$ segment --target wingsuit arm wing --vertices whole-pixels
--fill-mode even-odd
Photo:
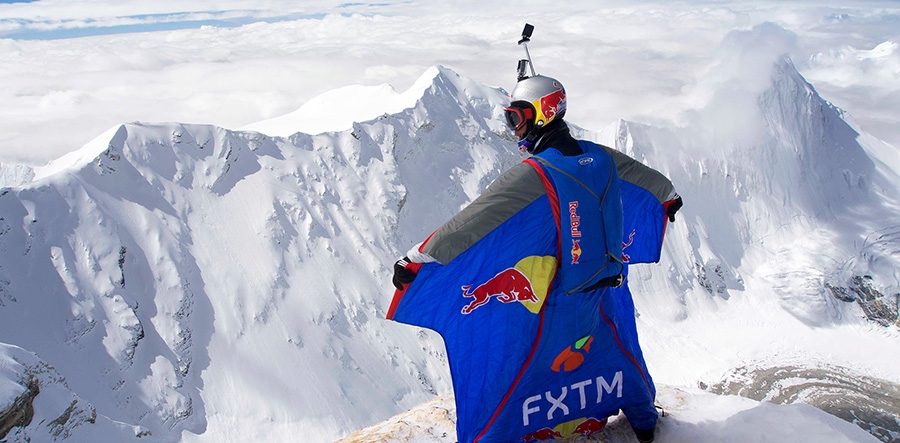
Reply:
[[[662,203],[675,199],[677,196],[674,186],[670,180],[661,173],[652,168],[621,152],[612,148],[603,145],[599,145],[615,160],[619,174],[621,180],[628,182],[645,189],[651,193]]]
[[[514,215],[546,193],[540,177],[533,167],[525,163],[520,163],[501,175],[488,187],[486,191],[459,213],[437,229],[421,248],[421,252],[435,259],[442,264],[448,263]]]

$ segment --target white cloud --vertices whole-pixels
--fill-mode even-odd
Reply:
[[[885,41],[870,49],[850,46],[844,46],[813,55],[808,59],[807,79],[813,83],[822,94],[838,106],[851,111],[852,116],[858,119],[863,129],[878,137],[892,142],[894,146],[900,148],[900,113],[895,105],[900,102],[900,41]]]
[[[402,93],[430,66],[441,64],[480,82],[510,89],[514,86],[515,64],[525,53],[515,44],[525,21],[536,26],[530,49],[538,72],[561,79],[570,95],[569,120],[587,128],[600,128],[617,119],[684,121],[686,112],[728,104],[740,96],[748,70],[760,69],[781,51],[789,52],[801,70],[827,98],[848,109],[864,126],[886,115],[900,116],[900,100],[867,101],[844,97],[843,91],[853,91],[853,96],[897,97],[900,82],[873,82],[865,60],[851,57],[832,62],[807,62],[810,56],[849,47],[866,51],[885,41],[900,41],[900,9],[888,1],[845,7],[832,7],[760,3],[751,5],[712,2],[697,6],[644,3],[596,6],[593,2],[570,2],[565,5],[525,1],[514,10],[498,2],[465,1],[442,7],[402,2],[344,7],[338,2],[211,2],[97,2],[44,0],[25,4],[0,5],[0,29],[12,22],[43,23],[49,27],[78,22],[98,26],[121,24],[126,20],[152,21],[224,16],[254,20],[260,17],[311,17],[232,27],[210,27],[51,40],[0,40],[0,157],[0,161],[41,164],[77,148],[114,124],[132,121],[174,121],[215,124],[233,128],[294,111],[319,94],[344,86],[389,84]],[[837,74],[843,75],[841,85],[832,82]]]
[[[764,22],[748,30],[736,30],[728,33],[721,44],[712,51],[716,62],[693,83],[685,87],[682,104],[686,107],[676,119],[681,126],[690,128],[698,136],[712,137],[711,144],[725,147],[734,143],[754,140],[762,128],[747,126],[748,122],[761,123],[757,99],[770,85],[774,64],[795,49],[797,35],[771,22]]]

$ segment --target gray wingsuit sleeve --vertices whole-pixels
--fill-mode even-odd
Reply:
[[[676,194],[674,186],[670,180],[662,174],[625,154],[609,147],[601,145],[614,160],[616,164],[619,174],[621,180],[627,181],[633,184],[648,190],[662,203],[675,198]]]
[[[479,197],[439,228],[423,245],[422,251],[443,264],[448,263],[515,214],[546,193],[540,177],[532,165],[522,162],[499,176]]]

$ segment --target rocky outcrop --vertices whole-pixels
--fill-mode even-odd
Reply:
[[[65,378],[53,367],[30,351],[0,342],[0,442],[43,442],[67,440],[74,441],[98,441],[96,435],[104,435],[103,441],[125,442],[134,437],[150,435],[145,427],[123,425],[99,414],[94,406],[77,395],[71,390]]]
[[[869,275],[854,275],[846,286],[835,286],[826,282],[826,288],[839,300],[846,302],[856,302],[861,307],[867,318],[884,326],[900,326],[900,294],[885,294],[878,290],[873,283],[873,277]]]
[[[413,441],[417,439],[429,439],[434,442],[455,441],[455,407],[452,396],[444,396],[423,404],[383,422],[360,430],[334,443],[373,443],[387,441]]]
[[[886,327],[900,327],[900,281],[897,270],[900,269],[900,225],[873,232],[867,235],[857,253],[841,265],[825,278],[824,286],[836,299],[845,302],[858,304],[868,319]]]
[[[71,436],[72,429],[83,424],[88,423],[92,424],[96,423],[97,417],[96,409],[90,406],[86,409],[78,405],[78,400],[74,399],[64,412],[58,417],[50,422],[47,426],[51,429],[51,434],[55,437],[67,438]]]
[[[9,432],[15,427],[25,427],[30,424],[34,415],[33,401],[40,391],[39,384],[36,378],[32,377],[28,380],[25,392],[18,396],[6,409],[0,410],[0,439],[4,439]]]
[[[900,442],[900,397],[900,385],[884,380],[858,374],[846,368],[826,365],[806,367],[791,365],[770,367],[742,367],[734,369],[725,378],[709,387],[700,386],[713,393],[723,395],[738,395],[760,401],[766,401],[777,404],[805,403],[856,425],[884,442]]]

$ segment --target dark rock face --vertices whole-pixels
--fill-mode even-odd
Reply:
[[[886,443],[900,440],[900,385],[888,381],[861,375],[846,368],[831,366],[802,367],[789,365],[764,368],[737,367],[722,380],[706,388],[712,393],[738,395],[756,400],[780,404],[803,403],[813,406],[858,426]]]
[[[900,272],[900,225],[875,231],[866,236],[855,255],[850,257],[825,278],[824,287],[839,301],[858,304],[868,319],[886,327],[900,327]]]
[[[868,275],[854,275],[845,286],[837,286],[827,283],[825,285],[837,299],[846,302],[856,302],[861,307],[867,318],[884,326],[900,326],[900,294],[885,294],[878,290],[873,282],[873,278]]]
[[[25,427],[30,424],[34,415],[33,401],[40,391],[38,379],[31,377],[28,382],[26,391],[15,400],[7,409],[0,411],[0,439],[4,439],[13,427]]]

